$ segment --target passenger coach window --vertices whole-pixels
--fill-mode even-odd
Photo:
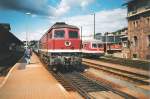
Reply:
[[[92,44],[93,49],[94,48],[97,48],[97,44]]]
[[[78,38],[78,32],[76,31],[69,31],[69,38]]]
[[[98,44],[98,48],[102,48],[103,47],[102,44]]]
[[[64,30],[56,30],[54,34],[54,38],[64,38],[65,32]]]

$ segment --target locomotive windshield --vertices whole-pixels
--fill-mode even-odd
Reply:
[[[69,38],[78,38],[78,32],[76,31],[69,31]]]
[[[64,38],[65,32],[64,30],[55,30],[54,37],[55,38]]]

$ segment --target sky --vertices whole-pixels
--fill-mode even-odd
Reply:
[[[114,32],[115,31],[122,28],[127,27],[127,22],[126,18],[127,14],[127,8],[121,5],[125,3],[125,0],[0,0],[0,23],[9,23],[11,27],[11,32],[21,40],[25,40],[26,38],[26,33],[28,33],[28,36],[29,40],[39,40],[46,31],[56,22],[65,22],[68,24],[74,25],[79,27],[79,29],[82,25],[82,30],[84,38],[88,38],[92,37],[94,33],[93,34],[94,29],[93,27],[94,21],[94,15],[93,15],[95,12],[95,29],[96,33]],[[30,15],[26,14],[30,12]]]

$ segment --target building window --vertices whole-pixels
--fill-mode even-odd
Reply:
[[[138,21],[135,22],[136,24],[135,28],[136,27],[138,26]]]
[[[135,21],[133,21],[133,27],[135,27]]]
[[[133,45],[136,46],[138,45],[138,40],[137,36],[134,36],[133,41]]]
[[[139,21],[133,21],[133,26],[134,28],[138,27],[139,23]]]
[[[138,21],[134,21],[134,26],[135,28],[138,27]]]
[[[150,35],[148,35],[148,47],[150,47]]]
[[[137,54],[133,54],[133,58],[137,58]]]
[[[150,24],[150,18],[147,18],[147,24]]]

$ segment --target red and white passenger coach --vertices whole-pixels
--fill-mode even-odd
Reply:
[[[80,37],[79,28],[75,26],[69,25],[63,22],[57,22],[43,35],[39,42],[39,50],[41,58],[48,64],[52,67],[53,70],[55,70],[63,68],[68,68],[74,66],[80,65],[82,61],[81,56],[81,41]]]
[[[86,40],[82,41],[82,51],[83,57],[96,58],[100,57],[100,56],[104,55],[104,46],[102,41],[93,39],[91,40]]]

